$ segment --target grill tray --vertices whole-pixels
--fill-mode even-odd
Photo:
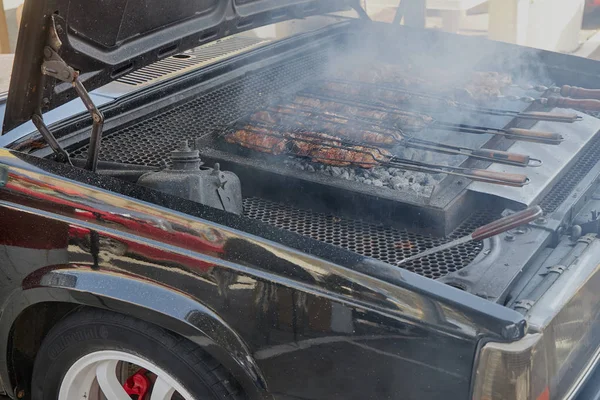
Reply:
[[[226,143],[220,135],[210,135],[196,141],[202,159],[210,165],[219,162],[222,168],[236,173],[242,182],[244,197],[258,197],[281,203],[291,204],[301,208],[348,218],[358,218],[375,223],[385,223],[397,228],[406,228],[416,232],[444,236],[448,235],[470,215],[481,195],[464,189],[469,180],[447,177],[439,183],[438,187],[431,197],[412,192],[368,185],[359,182],[301,170],[286,165],[280,160],[287,156],[274,156],[260,153],[231,144]]]

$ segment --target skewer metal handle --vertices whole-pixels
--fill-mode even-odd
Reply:
[[[482,170],[475,169],[465,170],[465,173],[471,176],[473,180],[489,181],[490,180],[496,181],[505,185],[512,186],[521,187],[527,185],[529,182],[527,175]]]
[[[575,109],[593,111],[600,111],[600,100],[588,99],[575,99],[564,97],[551,96],[547,98],[546,104],[551,107],[573,108]]]
[[[527,141],[538,142],[542,142],[549,143],[558,144],[564,140],[563,136],[559,134],[549,132],[541,131],[535,131],[526,129],[516,128],[510,128],[505,131],[511,139]]]
[[[472,240],[481,240],[489,238],[517,227],[531,222],[542,216],[543,213],[541,207],[537,206],[533,206],[488,224],[478,228],[471,234]]]
[[[516,153],[512,153],[498,150],[488,149],[479,149],[473,151],[472,155],[477,156],[491,158],[500,162],[508,163],[516,165],[524,166],[539,166],[542,164],[541,160],[531,158],[530,156]]]
[[[569,97],[576,99],[591,99],[600,100],[600,90],[590,89],[566,85],[565,85],[560,88],[560,93],[562,96]]]

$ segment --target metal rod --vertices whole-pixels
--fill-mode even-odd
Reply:
[[[85,168],[93,172],[95,172],[97,168],[100,146],[104,121],[104,116],[96,107],[82,83],[76,78],[72,83],[72,84],[85,106],[91,114],[93,121],[89,147]]]
[[[65,162],[71,164],[70,160],[69,155],[62,147],[56,139],[52,133],[45,124],[42,116],[38,114],[34,114],[32,117],[32,121],[42,136],[56,155],[56,160],[60,162]]]

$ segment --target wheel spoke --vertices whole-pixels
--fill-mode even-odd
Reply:
[[[116,375],[116,368],[119,360],[104,360],[106,361],[99,362],[96,367],[96,379],[105,397],[112,400],[131,400],[130,396],[124,390]]]
[[[169,400],[175,392],[175,389],[166,381],[159,376],[158,376],[153,386],[151,394],[150,400]]]

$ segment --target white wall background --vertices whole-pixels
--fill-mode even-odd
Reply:
[[[4,9],[7,10],[16,8],[24,2],[23,0],[3,0]]]

